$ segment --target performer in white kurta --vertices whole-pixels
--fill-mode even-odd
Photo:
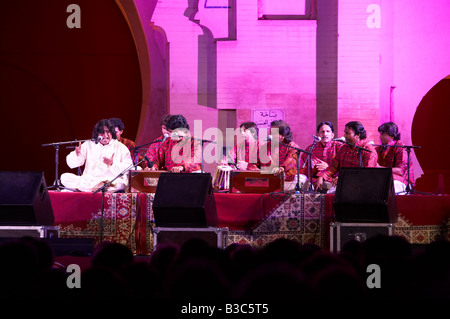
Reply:
[[[77,189],[81,191],[95,191],[106,182],[110,181],[133,164],[130,153],[127,147],[114,138],[115,132],[108,120],[101,120],[96,125],[93,132],[93,140],[84,142],[75,148],[75,150],[68,154],[66,160],[69,167],[74,168],[86,165],[81,176],[70,173],[65,173],[61,175],[61,181],[64,186],[68,188]],[[128,184],[128,174],[124,174],[123,176],[115,180],[108,191],[114,191],[125,190]]]

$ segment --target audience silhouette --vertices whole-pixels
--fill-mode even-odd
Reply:
[[[416,250],[404,237],[377,235],[362,242],[352,241],[346,242],[339,253],[332,253],[314,244],[304,244],[283,238],[277,239],[261,247],[256,247],[246,244],[232,244],[223,249],[212,246],[202,239],[190,239],[181,245],[174,243],[160,243],[150,256],[134,256],[128,247],[119,243],[105,242],[99,243],[90,258],[91,264],[81,272],[81,288],[69,288],[67,284],[69,273],[62,267],[55,267],[55,257],[49,244],[39,239],[26,237],[4,242],[0,246],[0,290],[3,298],[9,299],[44,298],[78,298],[88,300],[110,300],[111,296],[131,300],[174,301],[199,301],[210,302],[219,300],[254,301],[287,300],[291,301],[336,299],[346,300],[407,299],[450,299],[450,242],[437,240]],[[367,267],[373,263],[381,268],[381,288],[371,288],[366,285]]]

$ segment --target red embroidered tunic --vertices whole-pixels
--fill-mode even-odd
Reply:
[[[339,150],[344,144],[340,142],[336,141],[330,141],[324,146],[322,143],[318,142],[312,152],[313,172],[313,178],[316,178],[319,171],[317,168],[314,168],[314,160],[319,159],[325,162],[330,166],[333,159],[334,159]],[[309,177],[309,163],[307,163],[301,173]],[[302,160],[300,165],[303,166],[304,161],[306,161],[308,156],[306,153],[303,153],[301,157]],[[312,145],[311,143],[305,150],[308,151],[311,149]]]
[[[201,169],[201,147],[199,142],[193,139],[183,138],[179,141],[169,138],[162,143],[158,149],[156,158],[155,159],[153,167],[158,170],[166,170],[170,171],[173,167],[180,166],[184,166],[184,172],[193,172]]]
[[[229,154],[230,158],[233,163],[237,163],[239,161],[244,161],[248,163],[247,170],[258,170],[260,166],[259,151],[259,147],[260,145],[258,141],[250,142],[246,140],[236,145],[231,149]]]
[[[148,150],[147,148],[146,154],[150,161],[155,162],[157,158],[158,150],[161,144],[162,144],[162,139],[163,141],[164,137],[162,134],[161,136],[154,140],[160,140],[160,142],[157,142],[149,145]]]
[[[317,174],[318,177],[323,177],[324,180],[331,181],[333,176],[339,172],[340,167],[359,167],[359,160],[358,151],[356,147],[351,146],[345,143],[339,150],[328,168],[322,171]],[[361,154],[363,167],[377,167],[377,154],[375,148],[365,140],[357,142],[356,145],[357,146],[370,150],[370,152],[365,151],[361,151]]]
[[[378,165],[385,167],[393,167],[400,168],[402,172],[402,176],[393,173],[393,178],[407,185],[408,181],[407,160],[408,155],[405,148],[401,147],[389,147],[377,146],[376,149],[378,156]],[[415,185],[414,184],[414,179],[412,161],[410,157],[410,172],[409,170],[411,184]],[[406,144],[399,141],[391,141],[388,145],[400,145],[402,146]]]
[[[271,141],[264,144],[260,150],[260,152],[266,151],[268,156],[270,156],[270,159],[264,163],[264,158],[261,158],[261,167],[265,167],[278,164],[278,166],[284,168],[285,176],[285,181],[293,181],[297,173],[297,167],[296,169],[297,161],[297,151],[293,147],[300,148],[296,143],[292,141],[288,144],[290,147],[280,143],[278,148],[275,148],[274,152],[271,152]],[[268,149],[264,149],[265,146]]]

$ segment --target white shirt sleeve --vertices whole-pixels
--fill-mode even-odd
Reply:
[[[71,168],[75,168],[84,165],[84,164],[86,160],[86,156],[87,152],[86,151],[88,140],[81,145],[81,154],[77,156],[77,155],[75,150],[69,153],[66,158],[67,165]]]

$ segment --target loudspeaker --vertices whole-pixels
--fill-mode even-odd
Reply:
[[[0,173],[0,225],[45,225],[50,226],[54,224],[54,215],[43,172],[19,172],[5,171]]]
[[[393,183],[392,168],[376,168],[344,167],[339,170],[339,175],[334,202],[334,208],[336,217],[336,221],[348,223],[397,223],[398,213]]]
[[[216,205],[212,185],[212,178],[210,173],[161,173],[156,190],[153,206],[153,211],[155,219],[155,225],[158,227],[184,227],[199,228],[211,226],[216,227],[218,222]]]

